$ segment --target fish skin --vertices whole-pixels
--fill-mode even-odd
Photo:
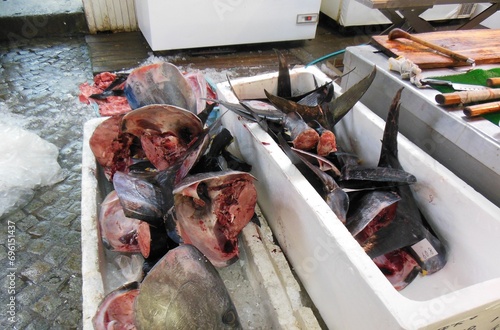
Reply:
[[[212,100],[228,109],[245,118],[254,121],[267,120],[279,122],[282,122],[284,116],[283,112],[275,108],[271,108],[263,110],[259,109],[253,108],[251,102],[243,101],[239,103],[234,103],[228,102],[221,100]],[[259,118],[255,118],[256,115]]]
[[[365,193],[359,200],[358,205],[353,213],[349,215],[346,222],[346,226],[350,233],[355,236],[359,233],[381,212],[387,207],[397,202],[401,199],[398,195],[390,191],[372,191]]]
[[[307,151],[294,148],[292,150],[304,156],[307,161],[311,162],[311,164],[315,165],[321,170],[325,172],[330,172],[331,177],[337,178],[341,175],[340,171],[334,163],[329,159],[312,152]]]
[[[135,218],[125,215],[124,211],[121,205],[116,191],[111,191],[102,202],[98,220],[101,237],[104,245],[110,250],[120,252],[130,252],[134,253],[139,251],[139,245],[137,239],[137,234],[140,223],[140,221]]]
[[[334,93],[334,88],[331,80],[330,81],[321,86],[300,98],[297,102],[299,105],[315,106],[323,104],[325,102],[329,102],[333,99]]]
[[[160,188],[156,185],[142,178],[138,178],[122,172],[116,172],[113,178],[113,185],[118,196],[124,212],[127,217],[138,219],[149,223],[155,225],[160,223],[166,208],[163,194]]]
[[[350,165],[342,167],[341,176],[339,179],[339,183],[343,188],[363,190],[363,189],[370,190],[392,186],[407,185],[417,182],[415,176],[401,169],[389,167],[368,167],[356,165]]]
[[[296,112],[302,117],[305,122],[314,121],[314,120],[318,121],[321,125],[325,126],[326,124],[324,113],[320,105],[311,106],[302,104],[292,101],[286,99],[272,94],[265,90],[264,91],[266,96],[271,103],[279,110],[286,114]]]
[[[167,62],[163,62],[140,67],[132,71],[129,75],[125,83],[124,92],[132,109],[136,109],[147,105],[156,104],[165,104],[177,106],[187,110],[195,114],[197,113],[197,100],[192,88],[188,81],[176,66]]]
[[[236,309],[222,280],[216,269],[200,251],[192,245],[184,244],[168,252],[148,273],[142,282],[139,294],[136,299],[134,308],[137,329],[184,329],[188,330],[195,329],[242,329]]]
[[[314,188],[323,198],[325,189],[325,184],[323,181],[311,167],[305,163],[301,157],[292,148],[284,138],[282,133],[275,134],[272,132],[270,132],[271,136],[277,141],[281,148],[290,160],[291,162]]]
[[[278,134],[277,138],[279,144],[290,160],[323,198],[329,207],[342,223],[345,223],[347,213],[349,206],[349,198],[346,192],[341,189],[333,178],[333,177],[327,174],[307,160],[306,156],[301,153],[295,151],[290,147],[281,134]]]

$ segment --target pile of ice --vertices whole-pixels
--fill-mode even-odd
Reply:
[[[54,145],[41,138],[36,134],[16,126],[10,124],[0,123],[0,160],[0,216],[14,209],[22,206],[31,200],[35,188],[42,186],[55,184],[63,179],[63,173],[57,161],[58,153],[58,148]]]

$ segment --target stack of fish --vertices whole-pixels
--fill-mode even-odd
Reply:
[[[258,122],[276,141],[296,166],[315,188],[339,219],[347,228],[397,290],[401,290],[414,280],[418,274],[429,275],[443,268],[447,260],[446,248],[440,241],[420,212],[414,200],[411,186],[417,179],[401,167],[398,158],[397,138],[401,90],[395,96],[387,118],[379,161],[376,167],[361,166],[357,156],[344,150],[341,145],[337,145],[335,137],[335,126],[351,109],[370,86],[376,74],[376,70],[338,97],[334,97],[333,84],[328,83],[302,95],[293,95],[288,66],[284,57],[279,55],[279,64],[277,96],[265,90],[266,99],[256,100],[241,99],[232,88],[239,103],[220,102],[223,106],[245,118]]]
[[[110,250],[128,253],[141,253],[145,259],[143,270],[144,276],[140,282],[128,283],[110,293],[103,299],[93,320],[95,329],[125,328],[129,329],[198,328],[236,329],[240,327],[238,315],[226,288],[215,267],[224,267],[234,262],[238,256],[238,234],[253,217],[257,199],[253,176],[247,172],[252,168],[228,152],[227,148],[232,141],[232,135],[216,119],[206,123],[215,104],[205,101],[206,95],[203,82],[190,81],[171,63],[160,63],[138,68],[128,75],[123,90],[133,111],[108,117],[95,130],[89,141],[90,147],[105,176],[113,184],[100,207],[99,224],[103,244]]]

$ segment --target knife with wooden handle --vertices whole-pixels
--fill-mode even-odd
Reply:
[[[500,86],[500,77],[497,77],[493,78],[488,78],[487,81],[487,85],[490,87],[496,87]]]
[[[500,99],[500,89],[495,89],[490,88],[483,90],[469,91],[465,91],[449,93],[437,94],[435,97],[436,102],[441,105],[467,104],[469,103]]]
[[[486,89],[489,88],[481,85],[466,84],[460,83],[454,83],[449,81],[434,79],[421,79],[420,82],[424,85],[431,85],[444,86],[451,87],[456,91],[478,90]]]
[[[465,107],[463,111],[466,116],[469,117],[473,117],[480,116],[486,114],[498,112],[500,112],[500,102],[496,101],[498,102],[492,102],[481,104]]]

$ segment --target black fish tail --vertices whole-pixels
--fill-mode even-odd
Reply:
[[[287,61],[285,56],[280,52],[276,50],[279,62],[278,74],[278,78],[277,95],[284,98],[291,97],[292,92],[291,91],[291,83],[289,69]]]
[[[401,166],[395,166],[394,161],[398,159],[398,149],[397,145],[398,127],[400,104],[400,100],[403,88],[400,88],[397,92],[393,100],[387,116],[386,123],[383,136],[381,152],[378,166],[383,167],[393,167],[398,168]]]

